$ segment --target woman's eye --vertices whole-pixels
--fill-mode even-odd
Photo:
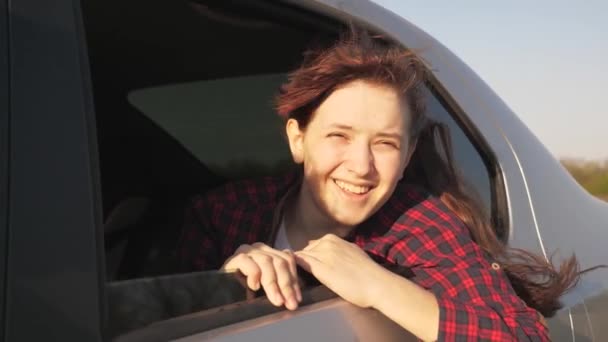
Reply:
[[[340,138],[344,139],[347,138],[345,134],[341,133],[333,132],[335,133],[330,133],[329,132],[328,137],[336,138]]]
[[[394,142],[390,141],[380,141],[379,144],[386,147],[390,147],[392,148],[399,149],[399,145]]]

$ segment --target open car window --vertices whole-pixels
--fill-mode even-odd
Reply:
[[[336,39],[343,23],[276,2],[264,1],[162,1],[158,2],[82,0],[83,15],[93,87],[100,163],[104,229],[104,243],[109,321],[106,336],[118,340],[159,339],[170,331],[174,338],[185,332],[198,332],[265,314],[274,310],[264,298],[248,298],[247,291],[234,276],[214,271],[180,274],[176,262],[176,248],[187,199],[231,180],[281,172],[291,159],[283,136],[281,122],[272,109],[273,98],[288,72],[301,62],[302,54],[308,47],[328,44]],[[457,165],[494,220],[503,209],[497,199],[500,183],[496,167],[472,132],[429,84],[429,114],[449,127]],[[312,302],[332,297],[325,290],[312,289],[304,296]]]

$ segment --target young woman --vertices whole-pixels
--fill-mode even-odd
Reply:
[[[263,288],[272,304],[294,310],[302,299],[297,269],[299,265],[344,299],[360,307],[375,308],[423,340],[550,340],[541,315],[550,316],[559,306],[558,297],[575,283],[578,277],[576,261],[572,259],[558,271],[543,259],[522,251],[509,250],[500,242],[485,216],[465,193],[451,164],[450,149],[441,127],[425,118],[422,91],[425,67],[413,53],[362,33],[352,33],[328,49],[308,54],[305,63],[292,73],[277,99],[277,111],[284,119],[289,146],[298,170],[281,177],[231,183],[194,199],[181,240],[180,259],[189,270],[217,269],[242,271],[251,290]],[[375,263],[372,258],[411,268],[415,276],[410,280],[395,274]]]

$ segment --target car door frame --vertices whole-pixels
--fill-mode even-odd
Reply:
[[[99,182],[95,128],[87,63],[78,1],[11,0],[9,36],[11,69],[10,90],[10,199],[8,217],[9,234],[6,291],[6,306],[5,337],[7,341],[59,340],[64,341],[101,341],[105,302],[102,297],[105,278],[99,270],[103,269]]]

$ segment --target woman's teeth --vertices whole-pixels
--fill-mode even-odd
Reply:
[[[338,180],[334,180],[337,186],[346,191],[349,192],[357,194],[362,194],[367,193],[370,189],[370,187],[364,186],[359,186],[351,184]]]

